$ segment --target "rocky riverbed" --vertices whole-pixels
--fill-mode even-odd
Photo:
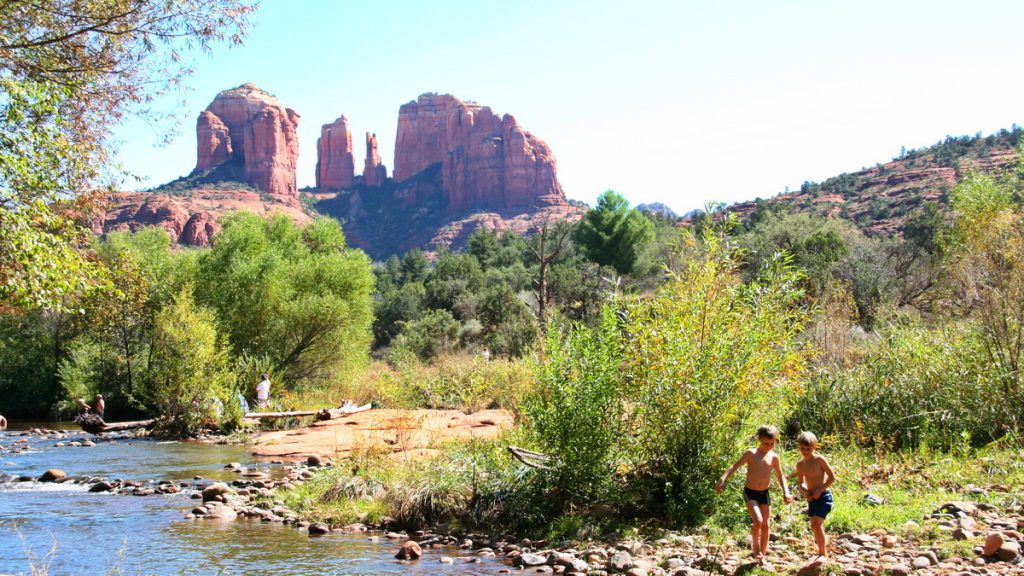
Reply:
[[[1000,505],[970,501],[987,490],[974,487],[959,500],[950,500],[900,532],[914,536],[899,536],[891,530],[880,529],[864,533],[830,534],[829,560],[815,559],[809,538],[799,539],[773,533],[768,560],[763,566],[751,561],[746,541],[711,537],[706,530],[689,534],[669,533],[656,539],[555,546],[545,541],[534,541],[514,537],[425,530],[409,533],[395,531],[388,518],[376,525],[357,523],[341,525],[313,524],[285,506],[278,490],[291,490],[314,476],[318,469],[332,465],[315,455],[300,463],[273,462],[271,468],[246,466],[236,462],[225,465],[223,471],[238,476],[231,481],[213,482],[200,477],[187,481],[122,479],[91,476],[72,477],[55,468],[37,475],[0,475],[0,481],[74,483],[86,485],[89,492],[108,492],[129,496],[148,496],[184,493],[198,502],[182,514],[195,521],[228,521],[243,517],[291,526],[314,538],[334,532],[363,533],[369,541],[394,540],[396,557],[409,563],[433,562],[467,564],[499,560],[508,565],[499,571],[583,575],[624,574],[631,576],[692,576],[778,573],[805,576],[831,574],[848,576],[903,575],[1024,575],[1022,520],[1024,513],[1023,497],[1004,486],[990,487]],[[55,440],[55,445],[88,447],[91,441],[65,432],[33,429],[23,434]],[[24,449],[26,443],[10,439],[0,450],[13,454]],[[423,550],[439,550],[443,555],[422,559]]]
[[[382,525],[370,526],[359,523],[337,526],[308,522],[274,498],[273,488],[289,489],[312,477],[322,462],[314,456],[307,463],[288,466],[287,476],[273,482],[244,480],[212,485],[201,492],[204,503],[190,512],[197,518],[257,517],[263,521],[290,524],[314,537],[334,531],[367,532],[370,539],[385,538],[396,541],[396,557],[415,562],[425,548],[452,548],[470,551],[472,555],[459,561],[493,557],[502,558],[510,565],[507,571],[566,574],[570,576],[616,574],[632,576],[703,576],[712,574],[783,573],[805,576],[831,574],[848,576],[969,574],[984,575],[1024,574],[1022,558],[1022,508],[1019,499],[1007,493],[1008,505],[1003,507],[964,500],[945,503],[917,524],[921,533],[933,534],[933,538],[899,537],[887,530],[830,535],[830,559],[814,559],[810,540],[772,535],[769,558],[763,566],[751,561],[745,542],[732,540],[714,543],[702,531],[692,534],[671,533],[652,541],[627,541],[579,546],[551,546],[548,542],[480,534],[438,533],[425,529],[412,534],[390,531],[387,518]],[[970,554],[951,555],[943,551],[942,541],[960,541],[969,543]],[[456,562],[451,557],[441,556],[440,562]]]

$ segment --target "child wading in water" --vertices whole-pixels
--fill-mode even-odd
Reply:
[[[815,451],[819,443],[817,438],[812,432],[803,432],[796,438],[802,458],[796,465],[796,472],[799,488],[808,501],[808,514],[819,557],[827,558],[827,540],[823,527],[824,520],[832,508],[833,498],[829,488],[835,481],[835,473],[826,459]]]
[[[743,491],[746,504],[753,523],[751,531],[753,553],[759,562],[763,562],[767,554],[770,531],[770,506],[769,487],[773,470],[783,491],[784,499],[787,504],[792,501],[782,470],[780,458],[773,451],[778,435],[777,429],[773,426],[761,426],[757,432],[759,446],[746,452],[725,472],[716,485],[716,491],[720,493],[730,476],[743,465],[747,466],[746,481]]]

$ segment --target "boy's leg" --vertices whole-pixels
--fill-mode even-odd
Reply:
[[[824,518],[820,516],[811,516],[810,522],[818,553],[820,556],[827,557],[827,553],[826,546],[827,542],[825,533],[823,528]]]
[[[770,505],[766,504],[759,505],[759,507],[762,519],[760,548],[762,555],[767,555],[769,539],[770,539]]]
[[[751,533],[752,541],[752,551],[755,556],[760,555],[760,535],[762,523],[762,517],[761,510],[756,500],[747,500],[746,504],[752,521]]]

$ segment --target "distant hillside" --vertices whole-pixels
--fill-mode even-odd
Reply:
[[[785,193],[766,200],[759,199],[730,206],[729,211],[739,214],[742,220],[757,219],[761,211],[779,210],[811,213],[852,221],[868,235],[891,235],[900,233],[908,217],[928,203],[933,202],[948,207],[949,193],[969,169],[989,172],[1007,169],[1016,159],[1016,148],[1024,137],[1024,129],[1015,126],[1010,130],[1002,130],[993,135],[951,137],[925,148],[903,152],[893,161],[851,173],[844,173],[821,182],[805,182],[799,190]]]

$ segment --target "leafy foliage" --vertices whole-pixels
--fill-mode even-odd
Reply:
[[[568,506],[594,503],[608,498],[613,469],[629,474],[632,492],[622,494],[624,504],[641,509],[667,509],[672,520],[693,525],[713,509],[715,502],[707,489],[736,450],[737,442],[753,423],[752,418],[782,394],[778,387],[802,365],[796,340],[807,312],[801,302],[800,275],[781,257],[757,282],[740,284],[735,252],[720,229],[707,228],[700,246],[692,236],[682,244],[684,267],[649,298],[622,298],[605,316],[598,330],[578,328],[573,334],[549,337],[548,354],[540,368],[538,391],[526,409],[542,449],[556,458],[554,485]]]
[[[154,330],[152,380],[147,397],[148,403],[156,407],[165,427],[176,432],[187,434],[196,432],[200,427],[219,424],[227,407],[237,406],[230,391],[233,380],[229,371],[227,351],[219,344],[213,312],[195,306],[189,290],[184,290],[174,298],[170,306],[156,315]]]
[[[216,311],[218,320],[229,337],[232,352],[236,355],[266,356],[272,361],[275,369],[289,383],[316,383],[335,377],[360,365],[366,357],[371,337],[373,276],[368,258],[362,252],[345,248],[341,227],[333,219],[318,219],[301,230],[283,215],[264,220],[251,214],[239,213],[224,218],[222,231],[211,250],[200,258],[196,290],[199,300]]]
[[[48,0],[34,3],[10,2],[0,8],[0,149],[0,303],[20,307],[69,308],[68,299],[102,283],[100,272],[88,256],[86,234],[81,225],[86,222],[97,198],[95,192],[112,181],[113,172],[107,164],[107,146],[112,127],[128,112],[140,110],[154,95],[177,86],[186,73],[178,49],[209,49],[214,42],[226,39],[239,43],[253,8],[242,0],[176,0],[164,1]]]

